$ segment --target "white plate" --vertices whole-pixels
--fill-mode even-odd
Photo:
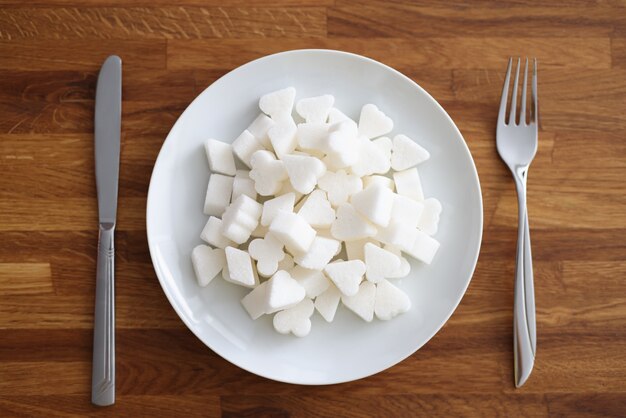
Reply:
[[[185,324],[211,349],[230,362],[255,374],[279,381],[301,384],[332,384],[363,378],[391,367],[419,349],[443,326],[461,300],[475,268],[482,236],[482,202],[478,176],[469,151],[457,127],[437,102],[413,81],[391,68],[368,58],[343,52],[324,50],[297,50],[264,57],[234,70],[211,85],[191,103],[175,124],[163,145],[155,165],[150,184],[147,208],[147,228],[149,248],[158,278],[170,302]],[[248,290],[225,282],[218,277],[207,288],[199,288],[195,280],[190,260],[191,249],[201,242],[199,235],[207,219],[202,210],[209,173],[202,141],[210,137],[232,142],[259,112],[258,99],[262,94],[289,86],[296,86],[298,98],[330,93],[336,97],[336,106],[355,119],[362,105],[373,102],[395,121],[394,133],[403,133],[419,141],[431,154],[431,159],[419,167],[426,196],[439,198],[444,210],[436,238],[442,243],[431,267],[413,263],[410,276],[396,283],[410,295],[413,306],[410,311],[390,321],[366,323],[341,305],[333,323],[326,323],[316,312],[310,336],[303,338],[281,335],[273,330],[270,315],[253,322],[238,302]]]

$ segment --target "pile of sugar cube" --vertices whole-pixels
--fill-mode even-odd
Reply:
[[[389,320],[411,308],[410,298],[390,281],[408,276],[411,267],[405,255],[430,265],[439,247],[439,242],[432,237],[436,233],[442,208],[438,200],[424,197],[417,166],[430,158],[429,152],[405,135],[385,136],[393,130],[393,121],[373,104],[363,106],[357,123],[334,107],[334,96],[328,95],[301,99],[295,105],[296,90],[291,87],[261,96],[259,106],[262,112],[242,134],[230,144],[213,139],[206,140],[205,149],[211,172],[203,212],[210,216],[199,237],[209,245],[199,245],[193,249],[191,258],[199,286],[207,286],[221,271],[223,280],[252,289],[240,302],[253,320],[274,313],[273,326],[280,333],[304,337],[311,331],[311,318],[316,310],[325,321],[332,322],[340,302],[365,321]]]

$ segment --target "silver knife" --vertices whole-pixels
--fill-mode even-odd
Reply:
[[[99,234],[97,262],[96,290],[92,374],[92,403],[101,406],[113,405],[115,401],[115,308],[114,275],[114,233],[116,220],[119,168],[121,125],[121,59],[117,56],[108,56],[100,70],[97,83],[95,109],[95,171],[97,190],[99,221]]]

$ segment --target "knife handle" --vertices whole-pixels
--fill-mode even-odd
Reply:
[[[92,376],[92,403],[101,406],[113,405],[115,401],[115,314],[114,273],[114,224],[101,224],[99,230],[97,264],[93,351]]]

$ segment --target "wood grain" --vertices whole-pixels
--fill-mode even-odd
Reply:
[[[311,417],[455,416],[622,417],[626,408],[626,151],[626,3],[622,0],[573,0],[563,4],[534,0],[420,1],[346,0],[182,0],[175,3],[164,0],[0,0],[0,417],[138,416]],[[163,140],[182,111],[204,88],[237,66],[263,55],[296,48],[329,48],[361,53],[399,69],[431,93],[457,123],[474,157],[482,185],[485,226],[479,264],[464,299],[442,330],[426,345],[403,362],[375,376],[342,385],[303,387],[268,381],[237,368],[206,348],[182,323],[166,299],[152,267],[145,232],[145,203],[151,171]],[[117,404],[111,408],[95,408],[89,403],[96,240],[96,207],[93,171],[93,110],[97,70],[106,56],[115,52],[124,59],[123,124],[117,256]],[[528,201],[532,234],[537,306],[538,354],[532,377],[522,389],[512,387],[512,312],[516,241],[516,199],[512,179],[497,154],[494,135],[497,108],[507,57],[518,55],[539,58],[540,146],[530,171]]]

